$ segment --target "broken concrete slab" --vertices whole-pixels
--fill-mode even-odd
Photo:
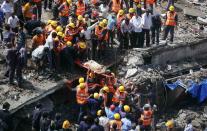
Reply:
[[[193,8],[187,7],[185,7],[183,11],[184,11],[184,15],[194,17],[205,17],[205,15],[201,10]]]
[[[136,75],[136,74],[138,70],[135,68],[131,69],[128,69],[127,73],[126,74],[125,78],[128,78],[133,76]]]
[[[207,25],[207,17],[203,18],[201,17],[197,17],[197,21],[198,23],[203,25]]]

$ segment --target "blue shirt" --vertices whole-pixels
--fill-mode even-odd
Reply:
[[[122,131],[129,131],[131,129],[132,125],[130,120],[126,118],[123,118],[121,119],[122,123]]]
[[[109,108],[105,107],[106,116],[111,120],[115,119],[114,118],[115,111],[111,111]]]
[[[109,30],[113,30],[115,28],[116,22],[115,17],[114,19],[111,17],[108,18],[108,23],[107,27]]]

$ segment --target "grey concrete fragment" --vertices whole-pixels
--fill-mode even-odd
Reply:
[[[128,69],[127,73],[126,74],[125,78],[129,78],[135,75],[136,75],[138,70],[135,68],[131,69]]]
[[[205,13],[204,15],[200,10],[193,8],[185,7],[183,11],[184,11],[184,15],[188,16],[197,17],[205,17]]]

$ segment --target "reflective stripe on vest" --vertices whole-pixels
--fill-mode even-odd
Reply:
[[[166,25],[171,26],[175,26],[176,25],[175,16],[176,18],[176,13],[174,12],[175,13],[170,13],[168,10],[167,15]]]
[[[76,16],[81,15],[83,15],[85,12],[86,8],[84,3],[80,4],[78,1],[76,5],[77,7],[76,12]]]
[[[62,10],[60,12],[60,16],[64,16],[68,17],[69,15],[69,9],[70,11],[69,5],[68,7],[66,3],[64,3]]]
[[[76,95],[77,103],[79,104],[83,104],[87,103],[87,99],[89,95],[87,89],[86,88],[84,89],[78,89]]]
[[[121,0],[113,0],[112,5],[112,11],[114,11],[115,13],[119,13],[118,12],[121,8]],[[117,1],[118,1],[118,2],[117,3]]]

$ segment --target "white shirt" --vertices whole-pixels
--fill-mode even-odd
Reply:
[[[19,20],[17,16],[14,16],[14,19],[11,15],[8,20],[8,24],[9,24],[11,28],[16,28],[18,24]]]
[[[100,15],[105,18],[108,16],[109,7],[107,6],[104,7],[102,3],[99,7],[101,14]]]
[[[44,46],[44,47],[48,47],[51,51],[53,49],[53,45],[54,41],[53,43],[52,33],[51,33],[46,40],[46,42]]]
[[[150,29],[150,28],[152,25],[152,19],[151,21],[152,18],[150,13],[147,17],[146,13],[145,13],[143,14],[142,15],[142,22],[141,20],[142,28],[145,29]]]
[[[124,33],[131,33],[133,30],[133,25],[129,22],[128,26],[125,22],[125,20],[123,20],[121,24],[121,32]]]
[[[84,35],[86,40],[91,40],[91,32],[95,27],[98,23],[97,21],[96,23],[89,27],[85,30],[83,32]]]
[[[99,124],[103,126],[105,131],[109,131],[108,126],[109,120],[110,119],[105,116],[101,116],[99,119]]]
[[[187,124],[185,127],[184,131],[193,131],[193,127],[192,124]]]
[[[32,53],[32,58],[33,60],[40,59],[43,57],[44,48],[46,48],[42,45],[38,46]]]
[[[13,11],[12,3],[11,2],[7,3],[8,2],[4,1],[1,6],[1,10],[2,9],[4,13],[12,13]]]
[[[141,23],[141,19],[143,19],[139,16],[135,17],[137,16],[133,16],[131,20],[130,19],[130,24],[131,22],[134,27],[133,30],[135,32],[142,32]]]

